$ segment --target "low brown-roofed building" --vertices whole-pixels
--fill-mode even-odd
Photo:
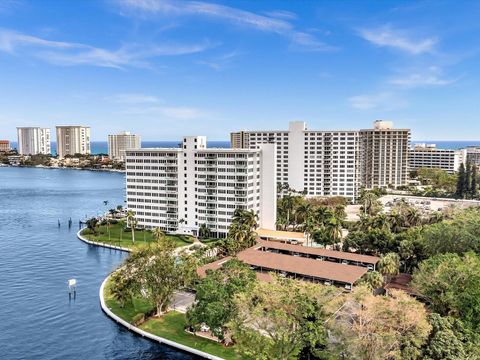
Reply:
[[[305,255],[308,257],[321,257],[327,259],[334,259],[340,262],[344,260],[355,265],[365,266],[369,264],[375,266],[380,259],[379,257],[373,256],[340,251],[330,250],[319,248],[308,247],[299,245],[294,245],[268,241],[258,241],[258,246],[262,247],[264,250],[271,249],[294,254],[295,253]]]
[[[282,254],[278,254],[262,251],[255,248],[250,248],[243,251],[238,254],[238,259],[248,264],[256,267],[261,271],[276,271],[308,280],[319,281],[334,281],[339,283],[352,285],[364,275],[368,270],[367,268],[358,266],[348,265],[325,261],[321,261],[313,259]]]
[[[264,281],[271,281],[271,272],[279,273],[282,276],[286,276],[297,279],[344,286],[349,290],[369,269],[365,266],[352,265],[333,261],[325,261],[320,257],[307,257],[297,255],[298,249],[317,250],[328,251],[323,249],[314,249],[291,245],[260,241],[258,244],[252,247],[238,253],[236,257],[256,270],[258,279]],[[206,277],[206,271],[219,269],[226,262],[232,258],[230,256],[198,268],[197,272],[201,278]],[[264,250],[271,245],[281,248],[286,246],[295,250],[285,253],[277,253]],[[376,263],[379,258],[373,257],[368,260]],[[333,253],[351,254],[337,251]]]

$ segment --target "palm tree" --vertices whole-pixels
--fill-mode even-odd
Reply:
[[[377,214],[372,220],[372,224],[374,228],[379,229],[386,230],[390,230],[390,227],[389,218],[387,215],[383,214]]]
[[[317,208],[315,212],[315,219],[316,223],[320,226],[325,226],[329,220],[332,216],[332,213],[330,209],[326,206],[321,205]]]
[[[161,240],[165,239],[165,234],[163,230],[159,227],[155,227],[152,231],[152,235],[154,239],[158,242],[163,241]]]
[[[299,225],[299,223],[303,224],[305,226],[307,219],[311,217],[313,209],[311,204],[305,202],[300,205],[297,209],[295,213],[296,215],[296,224],[294,228],[295,230],[297,225]]]
[[[331,239],[331,243],[332,245],[337,244],[342,235],[342,226],[341,221],[334,216],[333,217],[333,213],[326,225],[325,228],[329,237]]]
[[[370,191],[366,191],[362,195],[361,199],[364,215],[373,215],[376,210],[377,200],[378,202],[378,196],[374,193]]]
[[[416,208],[412,207],[408,207],[405,217],[406,217],[406,220],[409,226],[412,227],[419,225],[421,221],[421,217],[420,214]]]
[[[382,287],[384,280],[382,274],[376,271],[368,271],[362,278],[361,282],[365,284],[373,290],[377,289],[381,287]]]
[[[204,223],[202,224],[201,224],[198,231],[199,237],[204,239],[208,237],[210,234],[210,230],[206,224]]]
[[[384,276],[387,283],[391,280],[391,278],[399,273],[400,261],[400,256],[396,253],[388,253],[380,259],[378,264],[378,268],[380,272]]]
[[[132,231],[132,241],[134,244],[135,240],[135,229],[137,224],[137,220],[135,217],[135,213],[131,210],[129,210],[128,209],[126,219],[127,217],[127,225],[129,225]]]

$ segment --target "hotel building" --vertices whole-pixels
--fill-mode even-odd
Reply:
[[[82,154],[91,154],[90,141],[90,127],[82,126],[57,126],[56,129],[57,149],[57,153],[59,158],[63,158],[67,155]]]
[[[457,172],[461,164],[466,162],[467,156],[467,150],[465,149],[458,150],[448,149],[438,149],[435,145],[417,144],[409,151],[409,166],[410,170],[413,170],[421,168],[433,168],[445,170],[449,173]]]
[[[396,187],[406,185],[408,176],[408,152],[410,145],[410,129],[394,129],[392,121],[384,121],[378,120],[374,122],[374,129],[364,129],[359,131],[360,147],[360,186],[370,189],[375,188]]]
[[[276,149],[274,144],[268,143],[262,144],[256,149],[229,149],[207,148],[205,136],[189,136],[184,138],[180,148],[144,148],[136,150],[126,150],[126,171],[127,207],[135,212],[139,226],[148,228],[159,227],[168,232],[198,235],[198,229],[203,224],[207,225],[213,237],[226,237],[234,211],[238,208],[254,211],[258,216],[259,227],[266,229],[275,229],[276,217]]]
[[[298,191],[306,191],[309,196],[343,196],[353,199],[357,197],[359,188],[363,186],[370,188],[391,185],[397,186],[406,184],[408,147],[410,131],[393,129],[390,122],[376,121],[373,130],[346,130],[324,131],[308,130],[305,122],[297,121],[289,123],[289,131],[276,130],[272,131],[243,131],[231,133],[231,148],[245,148],[254,149],[266,142],[272,142],[276,144],[277,150],[277,183],[286,184]],[[378,171],[379,167],[388,174]]]
[[[466,149],[467,154],[466,157],[466,161],[472,164],[473,165],[477,165],[475,166],[480,167],[480,147],[474,146],[468,146]]]
[[[7,152],[11,150],[10,141],[8,140],[0,140],[0,152]]]
[[[135,135],[125,131],[115,135],[108,135],[108,154],[111,159],[125,161],[125,151],[129,149],[137,149],[141,148],[141,140],[140,135]]]
[[[51,133],[49,128],[31,127],[17,127],[17,133],[18,141],[17,145],[18,149],[18,153],[22,155],[51,154]]]

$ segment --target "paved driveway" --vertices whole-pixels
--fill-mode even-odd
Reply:
[[[181,291],[177,291],[174,296],[174,299],[171,308],[174,310],[185,313],[190,305],[192,305],[195,299],[195,295],[193,293],[189,292]]]

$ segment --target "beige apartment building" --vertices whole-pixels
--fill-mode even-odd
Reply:
[[[59,158],[63,158],[67,155],[82,154],[91,154],[90,139],[90,127],[84,126],[57,126],[56,129],[57,151]]]
[[[410,140],[410,129],[394,129],[392,121],[386,121],[378,120],[374,122],[374,129],[364,129],[359,131],[360,145],[360,182],[362,186],[368,189],[375,188],[396,187],[406,185],[408,176],[408,155]]]
[[[111,159],[125,161],[125,150],[140,149],[141,147],[141,140],[140,135],[131,134],[130,132],[125,131],[118,134],[112,135],[108,135],[108,154]]]

